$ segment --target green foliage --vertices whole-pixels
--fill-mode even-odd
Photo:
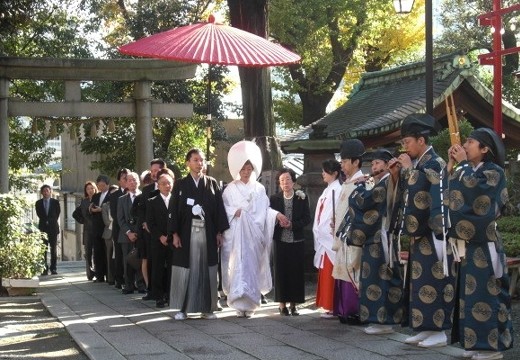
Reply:
[[[492,34],[489,26],[479,26],[477,20],[479,15],[492,11],[492,2],[488,0],[474,0],[469,5],[467,0],[443,0],[439,17],[443,30],[440,36],[436,37],[434,49],[437,53],[445,54],[456,51],[469,52],[473,50],[488,52],[492,50]],[[520,90],[513,74],[519,68],[520,53],[513,53],[503,57],[503,97],[518,108],[520,105]],[[515,24],[518,28],[518,12],[514,11],[503,15],[502,40],[504,49],[517,47],[520,40],[520,33],[510,25]],[[518,3],[518,0],[501,0],[502,8],[506,8]],[[488,66],[486,78],[492,76]],[[485,81],[488,87],[492,88],[491,84]]]
[[[31,181],[28,181],[27,174],[41,174],[39,175],[32,175],[33,180],[41,180],[40,176],[50,176],[58,177],[59,175],[56,171],[46,166],[50,161],[54,153],[54,149],[45,147],[47,139],[42,130],[35,133],[31,132],[29,127],[23,124],[21,120],[17,118],[9,118],[9,136],[10,140],[9,153],[9,181],[11,189],[24,189],[31,190]]]
[[[76,35],[82,31],[82,24],[80,19],[74,15],[76,12],[74,8],[75,0],[51,0],[23,1],[3,1],[0,7],[1,22],[6,24],[6,28],[2,28],[0,35],[2,39],[0,43],[0,55],[7,56],[43,57],[89,57],[89,39]],[[4,10],[4,6],[12,8]]]
[[[276,68],[275,86],[290,95],[278,98],[276,121],[282,123],[289,128],[295,128],[295,120],[298,113],[288,116],[284,110],[301,108],[301,116],[297,125],[307,125],[326,115],[326,108],[336,91],[344,84],[344,89],[350,89],[365,71],[376,71],[410,58],[409,54],[413,53],[424,41],[424,22],[420,19],[423,13],[423,3],[419,2],[412,13],[404,16],[395,13],[391,1],[383,0],[270,0],[269,17],[270,35],[283,45],[293,50],[302,56],[301,67]]]
[[[19,278],[31,278],[40,273],[45,269],[44,258],[46,247],[43,241],[45,234],[33,227],[28,227],[23,222],[25,211],[30,211],[30,205],[22,198],[6,194],[0,194],[0,277]]]
[[[273,106],[275,117],[281,123],[283,123],[284,128],[291,130],[297,130],[301,125],[301,121],[303,114],[303,109],[301,103],[294,101],[290,95],[283,95],[273,99]]]
[[[78,36],[81,31],[81,20],[75,16],[75,12],[72,6],[78,2],[71,0],[49,0],[29,1],[19,0],[17,1],[3,1],[0,5],[0,56],[33,57],[51,57],[78,58],[91,56],[88,45],[89,41],[86,37]],[[47,134],[45,121],[52,119],[32,118],[36,132],[30,132],[31,126],[20,119],[9,118],[9,135],[10,139],[9,156],[9,181],[11,189],[31,189],[32,180],[36,181],[43,176],[59,176],[51,169],[45,166],[51,162],[54,150],[46,147]],[[27,101],[59,101],[63,100],[64,82],[13,80],[9,90],[11,97]],[[41,174],[28,179],[27,175],[35,173]],[[59,132],[62,124],[57,124]]]
[[[505,216],[507,217],[502,217],[497,220],[498,229],[502,237],[505,252],[507,256],[511,257],[515,257],[520,256],[520,216]]]
[[[437,136],[431,137],[430,142],[437,154],[447,161],[448,159],[448,150],[451,145],[449,128],[446,128],[439,132]],[[471,132],[475,128],[465,119],[463,118],[459,120],[459,130],[461,141],[462,145]]]

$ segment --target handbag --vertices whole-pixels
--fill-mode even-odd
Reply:
[[[126,257],[126,261],[129,266],[135,270],[139,270],[141,267],[141,260],[139,257],[139,253],[137,247],[133,247],[127,255]]]
[[[76,222],[80,224],[84,224],[85,220],[83,214],[81,210],[81,205],[80,205],[76,207],[72,214],[72,216],[75,220]]]

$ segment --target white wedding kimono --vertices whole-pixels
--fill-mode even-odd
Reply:
[[[253,311],[260,306],[261,295],[269,292],[272,287],[272,281],[270,267],[270,251],[277,212],[269,208],[269,201],[264,186],[258,182],[253,180],[246,184],[239,180],[235,180],[226,187],[223,193],[223,199],[230,226],[224,233],[224,241],[221,251],[222,281],[223,290],[227,297],[228,306],[239,311]],[[242,209],[240,217],[234,216],[238,209]]]
[[[313,226],[314,244],[315,255],[313,263],[315,268],[319,269],[323,268],[323,262],[325,253],[333,264],[335,260],[335,252],[332,248],[334,238],[331,226],[333,220],[333,196],[334,198],[334,206],[337,207],[342,187],[338,179],[327,185],[317,202]]]

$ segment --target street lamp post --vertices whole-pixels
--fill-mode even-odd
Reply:
[[[425,93],[426,113],[433,116],[433,23],[432,0],[425,0],[425,74]],[[395,11],[398,13],[410,13],[413,7],[414,0],[393,0]]]

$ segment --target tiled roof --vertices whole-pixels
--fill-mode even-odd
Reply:
[[[415,63],[397,68],[364,74],[346,103],[317,121],[317,124],[326,125],[325,131],[328,133],[328,137],[338,138],[365,137],[386,133],[398,129],[402,120],[410,113],[419,112],[424,112],[425,106],[425,78],[424,63]],[[434,99],[438,98],[452,83],[464,69],[452,67],[452,62],[454,55],[438,58],[434,63]]]
[[[425,73],[424,62],[406,65],[386,70],[364,74],[350,95],[346,103],[312,124],[280,139],[283,152],[314,153],[328,151],[339,148],[339,141],[348,138],[360,138],[369,147],[385,146],[396,142],[399,138],[401,121],[412,112],[425,112]],[[476,67],[471,64],[467,56],[450,54],[434,59],[434,116],[447,127],[445,101],[448,95],[455,95],[457,109],[475,128],[483,126],[493,128],[493,92],[484,85],[475,74]],[[502,104],[504,142],[511,147],[520,141],[520,110],[503,99]]]

